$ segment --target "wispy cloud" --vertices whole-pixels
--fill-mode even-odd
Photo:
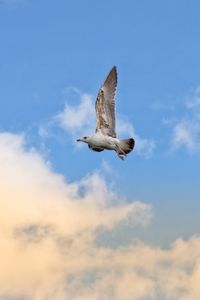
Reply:
[[[191,93],[193,94],[189,96],[186,102],[186,107],[190,109],[198,109],[198,114],[200,111],[199,112],[200,108],[200,87],[198,87]]]
[[[126,119],[121,117],[117,121],[117,130],[120,136],[128,135],[134,137],[134,138],[136,141],[136,143],[135,150],[137,154],[146,158],[150,158],[153,153],[154,150],[156,145],[155,141],[151,138],[144,138],[137,134],[132,124]]]
[[[79,102],[76,104],[71,104],[70,101],[67,102],[63,111],[57,114],[56,119],[60,127],[70,134],[73,138],[80,135],[90,134],[94,132],[96,124],[95,121],[95,101],[92,96],[87,94],[81,93],[76,89],[75,91],[79,97]],[[145,138],[140,137],[135,131],[133,126],[128,119],[119,116],[117,119],[117,130],[119,137],[126,137],[126,135],[134,137],[136,141],[136,145],[135,149],[136,153],[147,158],[151,156],[155,147],[155,143],[153,139]]]
[[[171,145],[173,150],[183,147],[185,147],[188,152],[193,153],[199,153],[200,151],[200,88],[197,88],[187,100],[185,104],[184,116],[175,122],[174,126],[173,127],[171,139]]]
[[[108,245],[99,247],[95,244],[99,227],[109,230],[116,229],[116,226],[138,225],[145,226],[150,222],[152,214],[151,206],[140,202],[124,203],[119,201],[119,195],[109,188],[104,179],[99,175],[95,173],[82,179],[80,182],[66,183],[61,175],[54,173],[50,167],[36,151],[26,149],[23,136],[15,135],[8,133],[0,133],[0,140],[0,266],[0,299],[20,299],[39,300],[44,299],[65,300],[108,299],[125,300],[174,299],[189,300],[200,299],[199,281],[200,275],[200,237],[193,237],[187,241],[179,239],[167,249],[162,249],[139,242],[113,248]]]
[[[200,151],[200,122],[195,119],[185,119],[176,123],[176,124],[173,130],[172,139],[171,144],[172,142],[172,148],[175,149],[179,148],[183,146],[191,153],[198,152]]]

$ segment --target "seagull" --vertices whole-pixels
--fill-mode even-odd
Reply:
[[[95,106],[96,114],[96,132],[92,135],[88,136],[84,136],[78,139],[77,138],[77,142],[81,141],[88,144],[89,148],[94,151],[100,152],[104,150],[114,150],[117,154],[120,159],[124,160],[127,154],[133,150],[136,141],[132,138],[126,139],[118,139],[116,134],[115,113],[115,96],[117,84],[117,69],[115,65],[110,71],[105,80],[98,93]]]

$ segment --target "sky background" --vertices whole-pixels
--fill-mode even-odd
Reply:
[[[31,300],[60,299],[90,300],[168,299],[195,300],[200,298],[200,290],[197,285],[200,279],[200,225],[199,178],[200,138],[200,3],[196,0],[143,1],[113,0],[106,1],[30,0],[0,0],[0,121],[1,201],[2,226],[1,241],[3,270],[0,279],[0,299],[20,299]],[[76,139],[95,130],[94,106],[97,93],[105,77],[114,64],[118,68],[118,86],[116,100],[118,133],[120,138],[134,137],[136,141],[135,151],[128,155],[125,161],[121,161],[114,152],[105,151],[98,153],[90,151],[86,145],[77,145]],[[132,269],[127,268],[126,258],[133,262]],[[17,279],[19,274],[21,279],[27,276],[27,285]],[[36,271],[31,261],[36,261],[40,267]],[[49,249],[49,261],[43,254]],[[49,275],[49,286],[43,280]],[[109,258],[116,256],[111,266]],[[77,265],[75,257],[82,257]],[[141,265],[136,265],[148,254]],[[112,276],[105,275],[112,269]],[[130,286],[134,281],[134,291]],[[120,276],[118,267],[123,270]],[[74,271],[68,274],[68,268]],[[148,265],[150,269],[142,269]],[[172,279],[168,280],[169,273]]]

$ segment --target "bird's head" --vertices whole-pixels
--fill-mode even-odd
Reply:
[[[84,137],[79,137],[81,138],[77,139],[77,142],[81,141],[87,143],[89,142],[89,136],[82,136]]]

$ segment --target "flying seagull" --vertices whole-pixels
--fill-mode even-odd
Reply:
[[[125,139],[121,140],[117,138],[115,124],[115,95],[117,84],[117,70],[115,66],[114,66],[109,73],[106,78],[98,93],[95,106],[96,112],[96,131],[93,135],[89,136],[85,136],[76,140],[81,141],[88,144],[89,148],[94,151],[100,152],[104,150],[114,150],[117,154],[120,159],[124,160],[127,154],[131,152],[134,148],[135,142],[133,138]]]

